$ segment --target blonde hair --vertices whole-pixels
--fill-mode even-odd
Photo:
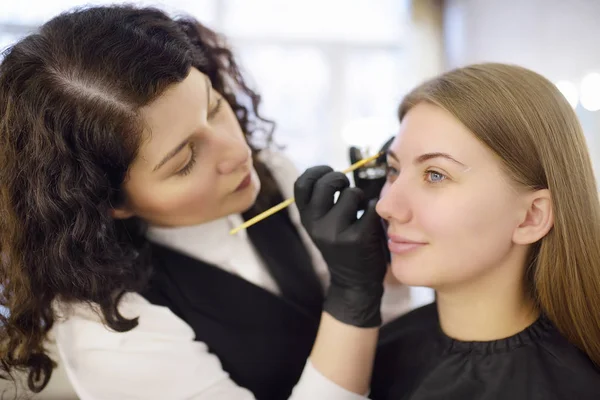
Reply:
[[[532,190],[547,188],[551,192],[555,222],[550,232],[531,249],[527,278],[532,292],[538,305],[567,339],[586,353],[596,364],[600,366],[600,202],[590,158],[581,126],[573,110],[554,84],[537,73],[517,66],[489,63],[469,66],[451,71],[422,84],[407,95],[399,109],[400,120],[418,103],[429,102],[450,112],[480,140],[500,157],[508,174],[516,183]]]

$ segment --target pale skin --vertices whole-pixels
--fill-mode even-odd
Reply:
[[[392,253],[391,269],[398,280],[408,285],[427,286],[436,289],[441,326],[446,334],[458,340],[494,340],[515,334],[527,327],[538,317],[538,313],[526,293],[524,282],[526,255],[531,245],[545,236],[553,226],[552,200],[548,190],[528,190],[513,183],[502,168],[501,160],[484,145],[449,113],[438,107],[423,103],[413,108],[403,120],[400,133],[390,147],[388,158],[390,173],[377,208],[378,214],[389,222],[388,234],[426,244],[404,253]],[[451,157],[437,156],[423,160],[423,154],[445,154]]]
[[[235,213],[243,212],[255,203],[260,187],[260,182],[252,163],[251,152],[236,118],[227,102],[211,86],[208,77],[193,68],[186,79],[180,83],[172,85],[155,101],[140,111],[146,126],[144,138],[136,159],[130,167],[124,186],[127,202],[111,211],[113,218],[122,219],[137,216],[156,226],[171,227],[200,224]],[[360,329],[343,324],[324,313],[312,356],[313,363],[320,372],[332,381],[359,393],[365,392],[368,388],[370,369],[377,337],[377,329]],[[242,189],[236,189],[249,175],[251,181]]]
[[[200,224],[249,209],[255,201],[260,188],[260,182],[252,164],[251,151],[245,139],[241,128],[230,106],[211,86],[207,76],[193,68],[183,82],[171,86],[155,101],[142,109],[140,113],[145,123],[144,139],[136,159],[130,167],[124,186],[127,202],[113,211],[113,218],[141,217],[152,225],[168,227]],[[249,177],[250,183],[241,190],[236,189]]]
[[[422,103],[411,109],[402,121],[400,132],[391,146],[388,156],[389,170],[388,179],[377,207],[378,214],[388,222],[389,245],[392,255],[391,270],[397,281],[410,285],[431,287],[436,290],[441,329],[450,337],[465,341],[485,341],[501,339],[518,333],[533,323],[540,316],[524,286],[526,254],[531,245],[545,236],[554,224],[551,196],[548,190],[529,190],[513,184],[502,168],[501,161],[451,114],[433,105]],[[360,394],[367,392],[376,340],[376,329],[360,329],[329,321],[325,315],[318,338],[330,348],[316,346],[311,357],[316,367],[341,386]],[[349,368],[350,361],[358,364]],[[418,243],[406,245],[407,240]]]

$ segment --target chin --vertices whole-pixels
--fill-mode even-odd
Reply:
[[[250,185],[240,193],[240,204],[239,209],[235,212],[244,212],[251,208],[255,203],[259,194],[261,186],[260,182],[256,173],[252,173],[252,180]]]
[[[393,275],[399,282],[408,286],[431,287],[435,286],[435,278],[429,273],[413,263],[402,260],[394,259],[393,255],[390,268]]]
[[[241,207],[240,213],[249,210],[255,203],[258,196],[259,191],[257,190],[256,192],[249,195],[247,200],[245,201]]]

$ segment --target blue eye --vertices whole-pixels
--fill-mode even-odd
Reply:
[[[430,170],[426,171],[425,170],[425,174],[426,180],[430,183],[439,183],[447,179],[447,176],[443,174],[436,171]]]

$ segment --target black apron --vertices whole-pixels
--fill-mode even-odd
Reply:
[[[318,327],[323,299],[323,290],[313,267],[310,256],[287,212],[282,211],[249,228],[248,234],[255,248],[278,285],[282,293],[281,297],[217,267],[156,244],[151,245],[154,272],[148,289],[140,294],[152,303],[167,307],[186,322],[195,332],[195,339],[205,343],[220,360],[224,369],[237,384],[252,391],[258,400],[283,400],[289,397],[300,376],[312,348]],[[252,218],[252,213],[246,213],[244,219]]]

